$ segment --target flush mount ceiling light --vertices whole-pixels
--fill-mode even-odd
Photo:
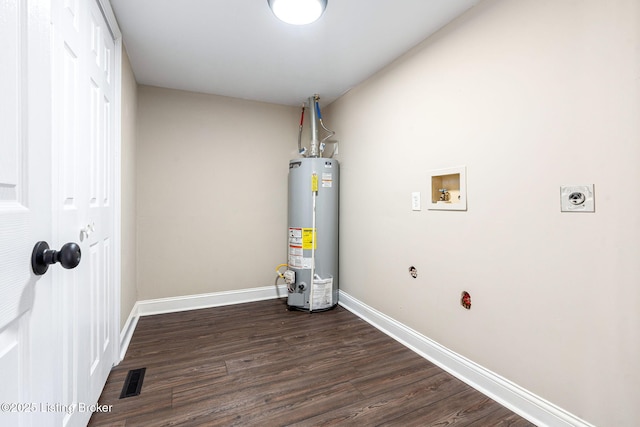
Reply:
[[[287,23],[295,25],[303,25],[315,22],[323,13],[327,5],[327,0],[267,0],[270,7],[277,18]]]

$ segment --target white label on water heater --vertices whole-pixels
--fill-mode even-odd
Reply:
[[[325,188],[331,188],[332,186],[332,173],[323,173],[322,176],[322,187]]]
[[[289,267],[296,268],[302,268],[302,259],[303,255],[302,242],[302,228],[289,228],[289,240],[288,261]]]
[[[302,228],[289,228],[289,236],[290,242],[293,240],[297,239],[301,239],[302,235]]]
[[[302,268],[302,257],[296,256],[289,254],[288,265],[291,268]]]
[[[305,269],[311,269],[313,264],[312,259],[313,258],[296,255],[289,253],[288,260],[288,265],[290,268]]]
[[[304,257],[304,249],[313,249],[315,233],[312,228],[305,228],[289,227],[289,239],[288,262],[289,267],[301,269],[312,269],[312,258]]]

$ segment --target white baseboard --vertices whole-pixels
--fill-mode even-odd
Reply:
[[[526,419],[540,427],[546,426],[553,427],[594,427],[594,426],[500,376],[467,359],[356,299],[345,292],[340,291],[339,298],[339,304],[367,322],[449,373]]]
[[[120,339],[120,362],[124,357],[139,318],[143,316],[199,309],[271,299],[287,297],[287,285],[278,285],[238,290],[183,296],[137,301],[134,306],[121,332]]]
[[[137,325],[139,317],[138,307],[138,303],[136,302],[133,307],[121,331],[120,336],[120,347],[119,358],[118,363],[123,360],[127,350],[135,329]]]
[[[250,302],[285,297],[287,293],[286,285],[279,285],[278,287],[270,286],[238,290],[210,293],[139,301],[135,304],[138,306],[139,316],[143,316],[183,311]]]

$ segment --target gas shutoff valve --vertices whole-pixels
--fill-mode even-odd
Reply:
[[[288,270],[284,272],[283,276],[284,278],[285,284],[290,285],[294,284],[295,282],[295,272],[291,270]]]

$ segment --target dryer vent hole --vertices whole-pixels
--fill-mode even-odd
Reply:
[[[471,298],[470,294],[466,291],[463,291],[461,295],[461,304],[464,308],[469,310],[471,307]]]

